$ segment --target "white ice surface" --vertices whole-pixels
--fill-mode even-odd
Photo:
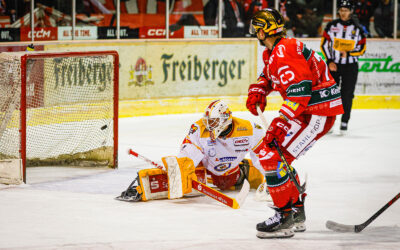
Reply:
[[[0,185],[0,248],[13,249],[210,249],[359,249],[400,249],[400,201],[394,204],[361,233],[336,233],[325,228],[326,219],[348,224],[361,224],[400,191],[400,110],[353,110],[348,135],[340,137],[336,131],[317,142],[309,152],[293,164],[302,178],[308,173],[308,196],[306,201],[307,229],[306,233],[298,233],[291,239],[263,240],[256,238],[255,225],[271,216],[273,212],[265,203],[253,201],[254,190],[249,194],[243,207],[235,211],[207,197],[132,203],[117,201],[112,199],[126,188],[135,177],[137,169],[151,167],[142,161],[126,154],[129,147],[159,163],[162,156],[177,154],[179,146],[192,123],[200,118],[202,114],[177,115],[120,119],[119,142],[119,170],[95,170],[63,168],[29,168],[27,178],[29,184],[18,186]],[[252,116],[247,112],[237,112],[236,116],[259,122],[258,118]],[[277,113],[269,111],[266,115],[269,122]]]

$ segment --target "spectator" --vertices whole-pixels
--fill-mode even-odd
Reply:
[[[278,11],[282,14],[283,17],[285,22],[285,26],[284,26],[287,32],[287,37],[294,37],[294,30],[295,32],[294,22],[296,19],[296,15],[298,11],[299,6],[298,6],[296,1],[292,0],[280,0],[279,3]]]
[[[378,7],[375,11],[374,16],[374,27],[379,37],[393,37],[394,11],[392,0],[381,0],[379,3]]]
[[[305,8],[303,9],[299,9],[293,24],[294,27],[292,28],[296,37],[317,37],[319,32],[318,32],[321,25],[322,20],[322,16],[320,17],[317,16],[316,12],[309,8]]]
[[[354,13],[357,18],[358,18],[359,22],[363,29],[367,37],[371,37],[372,36],[370,30],[369,25],[370,27],[370,20],[373,15],[375,10],[379,4],[379,0],[356,0],[355,2]]]
[[[293,22],[293,27],[294,33],[296,37],[317,37],[319,34],[320,27],[322,23],[324,10],[324,6],[323,1],[317,0],[297,0],[297,13]]]
[[[0,15],[4,15],[6,12],[6,7],[5,0],[0,0]]]
[[[222,11],[223,15],[222,22],[222,37],[244,37],[245,33],[245,27],[244,22],[245,18],[244,13],[244,9],[242,4],[236,0],[222,0]],[[205,5],[204,10],[204,19],[206,25],[218,25],[218,0],[209,0],[207,4]]]

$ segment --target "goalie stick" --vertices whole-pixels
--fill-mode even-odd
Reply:
[[[285,170],[289,175],[289,177],[296,187],[300,194],[302,194],[306,191],[307,177],[303,185],[300,185],[296,178],[295,178],[294,174],[283,153],[280,147],[275,138],[274,138],[272,144],[273,142],[273,145],[276,149],[281,159],[284,164],[284,168]],[[268,128],[267,122],[259,106],[257,104],[257,112],[262,122],[265,129],[269,129]]]
[[[400,193],[399,193],[374,214],[366,221],[364,223],[356,225],[348,225],[337,223],[333,221],[328,220],[326,223],[326,227],[331,230],[339,232],[356,232],[356,233],[360,232],[365,228],[371,223],[381,214],[396,201],[400,198]]]
[[[250,186],[249,182],[245,179],[242,186],[241,190],[238,195],[234,198],[228,196],[202,183],[192,179],[192,188],[221,203],[234,209],[240,208],[243,204],[250,190]],[[129,149],[127,153],[143,160],[156,167],[160,169],[165,170],[166,169],[162,166],[139,154],[131,149]]]

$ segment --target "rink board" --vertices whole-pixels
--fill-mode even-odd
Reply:
[[[154,115],[180,114],[187,113],[202,113],[209,104],[212,101],[216,99],[222,99],[228,104],[232,111],[247,111],[246,104],[247,96],[239,96],[235,97],[225,96],[219,97],[189,98],[146,100],[120,101],[119,110],[119,117],[149,116]],[[400,95],[360,95],[355,97],[353,103],[353,109],[400,109]],[[267,99],[267,110],[271,111],[280,109],[282,102],[282,98],[279,96],[269,96]]]

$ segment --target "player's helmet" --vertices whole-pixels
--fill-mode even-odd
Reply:
[[[220,100],[216,100],[212,102],[211,102],[209,106],[206,108],[205,113],[203,117],[203,122],[210,134],[211,139],[214,140],[232,123],[232,113],[224,102]]]
[[[249,29],[249,33],[253,35],[255,34],[261,29],[265,32],[266,36],[267,37],[268,37],[280,34],[285,32],[284,23],[285,25],[284,19],[280,12],[275,9],[270,8],[266,8],[255,13],[251,21],[251,23]]]
[[[338,9],[343,8],[341,7],[347,8],[351,10],[353,9],[353,1],[349,0],[339,0],[338,3]]]

